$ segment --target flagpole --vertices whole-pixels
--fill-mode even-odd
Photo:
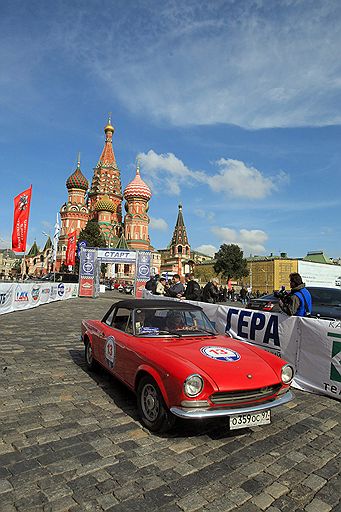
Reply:
[[[24,279],[24,270],[26,270],[25,258],[26,252],[26,250],[24,253],[22,265],[22,271],[21,280],[23,283]]]

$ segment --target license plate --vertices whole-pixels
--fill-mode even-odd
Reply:
[[[253,426],[269,424],[271,420],[270,410],[266,410],[258,413],[251,413],[234,415],[229,417],[229,423],[230,429],[237,429],[249,427]]]

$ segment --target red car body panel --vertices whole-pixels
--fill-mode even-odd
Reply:
[[[289,386],[283,384],[281,380],[281,369],[285,363],[282,359],[252,345],[232,339],[222,335],[209,336],[168,337],[158,338],[134,336],[109,326],[105,323],[97,320],[83,320],[82,325],[82,339],[91,343],[94,358],[106,369],[136,391],[136,383],[140,372],[147,372],[154,378],[158,385],[168,408],[180,405],[183,400],[191,400],[183,391],[184,382],[188,376],[198,373],[202,376],[205,384],[201,393],[192,400],[208,400],[211,407],[218,407],[210,401],[210,397],[213,393],[264,388],[268,386],[279,385],[284,392]],[[200,349],[207,347],[224,347],[237,352],[240,356],[239,361],[227,362],[213,359],[203,354]],[[108,337],[114,337],[116,350],[114,363],[112,368],[106,357],[106,345]]]

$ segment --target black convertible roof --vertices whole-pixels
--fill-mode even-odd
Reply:
[[[114,304],[115,307],[120,307],[130,309],[182,309],[191,310],[195,309],[200,311],[202,308],[184,301],[169,300],[161,299],[130,299],[120,301]]]

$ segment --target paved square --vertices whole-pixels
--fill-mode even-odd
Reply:
[[[188,512],[197,511],[291,511],[324,512],[341,510],[340,451],[341,442],[340,417],[341,403],[326,397],[295,391],[296,399],[286,406],[272,411],[272,425],[240,431],[229,432],[225,421],[198,423],[179,421],[171,433],[160,436],[151,434],[141,426],[138,420],[134,395],[107,373],[88,374],[83,361],[83,347],[80,341],[80,323],[83,318],[101,318],[113,300],[107,295],[98,299],[77,299],[53,303],[30,310],[0,316],[0,393],[0,511],[128,511]]]

